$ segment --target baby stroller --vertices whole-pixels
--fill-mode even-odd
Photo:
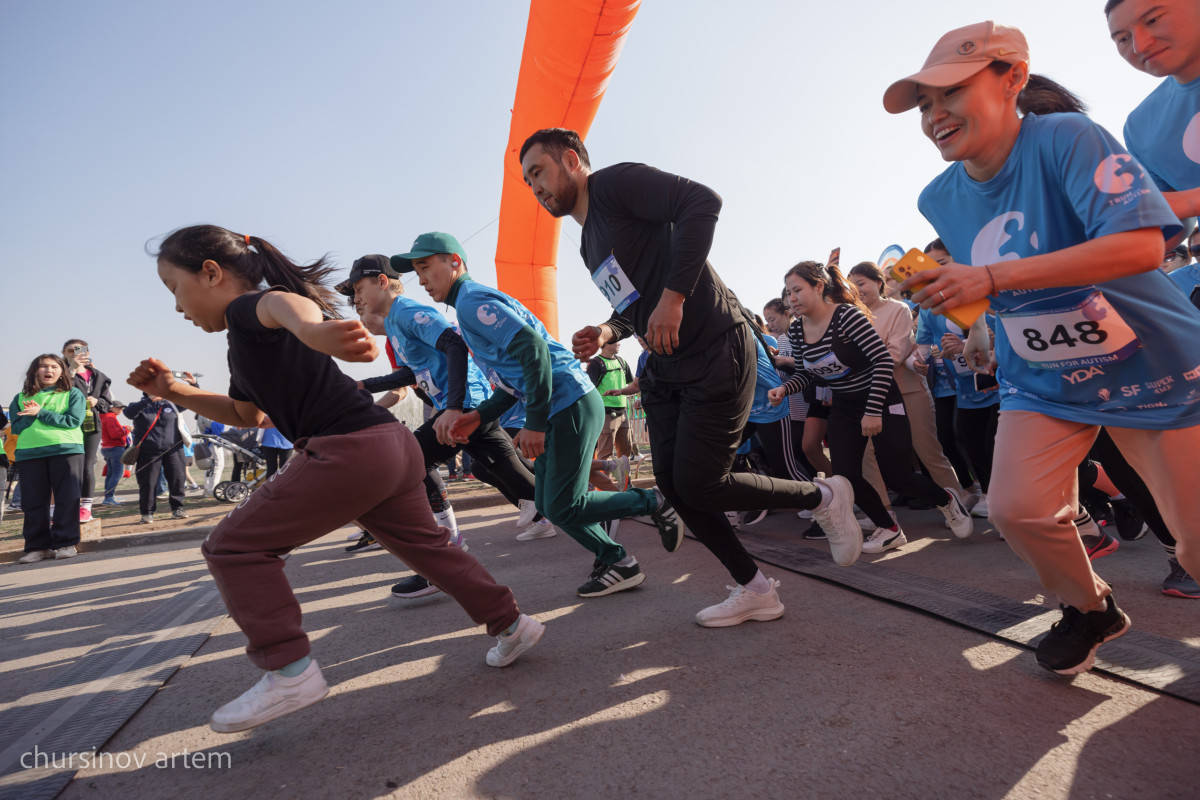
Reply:
[[[238,503],[244,499],[266,479],[266,462],[260,451],[255,431],[249,430],[229,429],[220,435],[200,434],[193,436],[196,442],[194,456],[197,467],[207,470],[212,468],[212,448],[220,448],[228,452],[243,463],[243,479],[239,481],[220,481],[213,488],[213,496],[221,502]]]

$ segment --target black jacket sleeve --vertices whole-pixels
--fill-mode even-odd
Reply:
[[[439,336],[435,347],[447,357],[447,386],[446,408],[450,410],[462,410],[466,397],[469,353],[468,349],[460,335],[452,329],[447,329]]]

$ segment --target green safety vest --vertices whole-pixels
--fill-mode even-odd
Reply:
[[[627,385],[624,377],[627,367],[624,361],[618,356],[612,359],[597,357],[605,367],[606,372],[596,388],[602,394],[607,391],[623,389]],[[626,396],[603,396],[602,400],[606,409],[617,409],[624,410],[626,406]]]

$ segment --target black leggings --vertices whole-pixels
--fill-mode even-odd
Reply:
[[[785,419],[767,423],[747,423],[743,436],[743,443],[757,432],[767,464],[767,470],[771,477],[801,481],[811,481],[815,473],[808,461],[801,454],[797,458],[798,442],[802,440],[803,422]],[[794,438],[797,424],[799,428],[799,439]]]
[[[970,464],[957,434],[955,420],[957,405],[957,395],[934,397],[937,438],[959,481],[961,487],[966,488],[972,486],[973,480]]]
[[[1101,428],[1088,456],[1100,462],[1112,483],[1123,493],[1163,545],[1173,551],[1176,541],[1163,520],[1150,491],[1136,470],[1130,465],[1105,429]]]
[[[494,421],[479,426],[464,445],[447,446],[438,442],[433,424],[445,412],[439,411],[414,432],[422,451],[427,472],[436,469],[438,465],[451,459],[462,449],[471,455],[473,473],[481,480],[501,490],[510,500],[514,498],[528,500],[534,500],[534,475],[521,461],[508,434]]]
[[[862,419],[867,397],[866,393],[849,395],[835,392],[831,415],[828,422],[827,435],[834,474],[845,477],[853,485],[856,503],[876,526],[889,527],[895,524],[878,494],[862,474],[862,465],[868,439],[862,434]],[[881,432],[871,437],[881,475],[886,485],[896,492],[926,500],[937,506],[944,506],[949,500],[947,492],[926,475],[913,471],[911,432],[906,415],[889,413],[889,408],[903,405],[899,391],[894,383],[884,406]]]
[[[998,421],[999,404],[995,403],[987,407],[971,409],[958,406],[955,427],[958,439],[963,445],[969,458],[972,470],[978,479],[983,493],[987,493],[990,482],[994,443]]]
[[[286,463],[292,453],[291,449],[263,446],[261,450],[266,463],[266,477],[271,477],[282,465]]]

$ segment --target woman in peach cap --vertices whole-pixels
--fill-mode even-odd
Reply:
[[[1125,633],[1131,624],[1111,596],[1110,587],[1093,572],[1074,523],[1078,500],[1076,469],[1103,425],[1149,486],[1170,529],[1179,532],[1178,559],[1193,575],[1200,566],[1200,540],[1192,522],[1200,513],[1200,496],[1192,490],[1189,473],[1200,438],[1200,317],[1158,268],[1165,242],[1178,238],[1183,228],[1148,175],[1109,133],[1083,115],[1080,100],[1051,80],[1029,73],[1029,48],[1021,31],[988,21],[951,31],[939,40],[920,71],[893,83],[884,94],[884,106],[891,114],[919,108],[922,129],[950,166],[921,192],[918,206],[948,247],[952,262],[918,276],[927,283],[912,299],[938,314],[989,296],[998,316],[994,351],[1002,400],[989,497],[991,519],[1016,553],[1036,570],[1044,587],[1060,597],[1063,616],[1037,646],[1038,664],[1065,675],[1089,670],[1098,646]],[[974,370],[987,372],[988,333],[981,318],[971,330],[964,354]]]

